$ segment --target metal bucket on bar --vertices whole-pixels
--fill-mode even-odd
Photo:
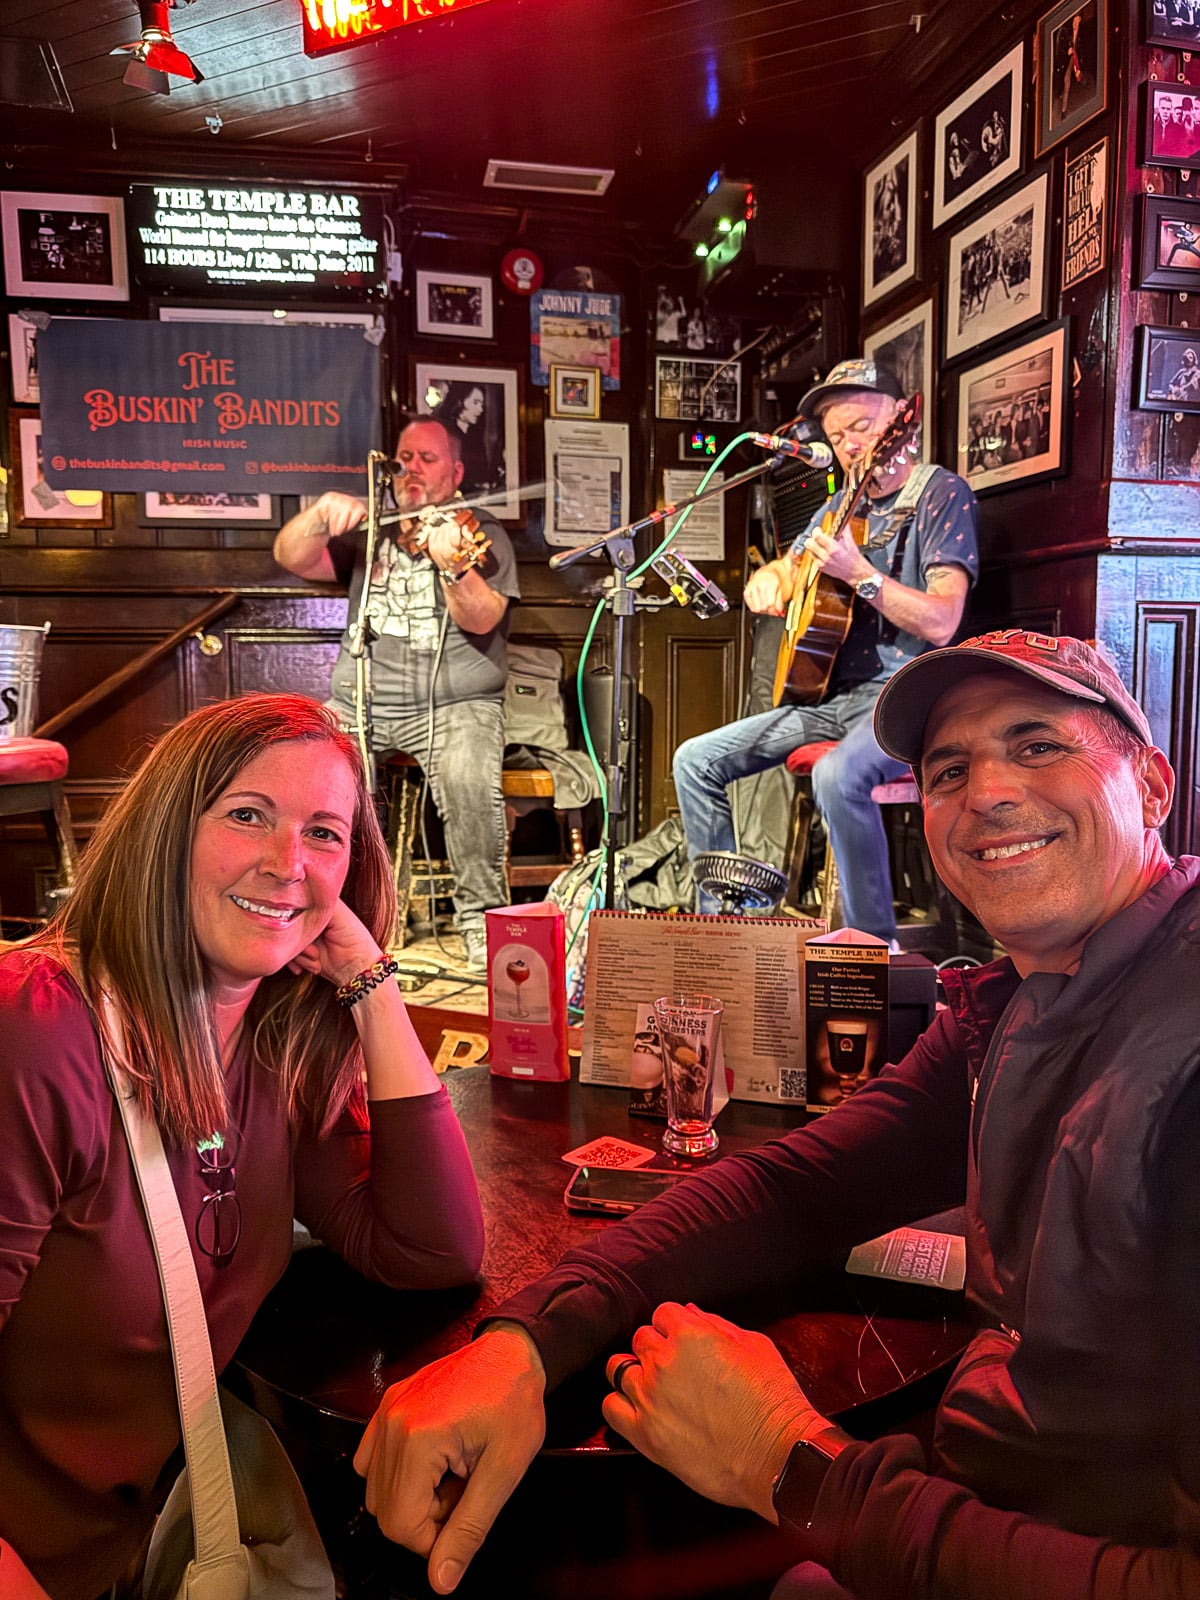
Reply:
[[[31,736],[37,724],[37,706],[43,644],[51,625],[48,621],[41,627],[0,624],[0,740]]]

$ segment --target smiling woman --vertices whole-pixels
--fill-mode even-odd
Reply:
[[[217,1371],[224,1367],[290,1254],[293,1215],[366,1275],[400,1288],[438,1287],[469,1281],[479,1269],[483,1236],[475,1180],[456,1119],[413,1032],[396,985],[380,981],[394,910],[391,872],[357,751],[322,707],[295,695],[255,695],[201,709],[165,735],[113,805],[89,846],[75,893],[44,934],[0,958],[0,1024],[6,1032],[5,1071],[0,1077],[0,1559],[24,1562],[55,1600],[91,1600],[118,1579],[140,1548],[170,1484],[165,1468],[180,1442],[171,1359],[154,1256],[102,1054],[117,1034],[137,1102],[161,1127],[180,1210],[189,1229]]]

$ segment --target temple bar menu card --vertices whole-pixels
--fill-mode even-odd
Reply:
[[[596,910],[589,921],[581,1082],[628,1087],[639,1006],[661,995],[697,990],[715,995],[724,1002],[722,1036],[726,1068],[732,1072],[732,1099],[803,1104],[806,1099],[801,977],[805,939],[826,932],[822,921],[797,917],[759,918],[643,915]]]

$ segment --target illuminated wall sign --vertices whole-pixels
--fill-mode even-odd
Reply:
[[[321,297],[352,294],[360,299],[382,290],[382,196],[308,186],[291,189],[182,182],[131,185],[127,216],[130,265],[136,280],[146,288],[186,295],[233,289],[244,295]]]
[[[445,16],[482,2],[482,0],[302,0],[304,51],[309,55],[344,47],[404,26]]]

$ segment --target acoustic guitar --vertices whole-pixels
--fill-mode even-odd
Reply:
[[[854,596],[850,586],[825,575],[805,548],[806,535],[800,534],[785,553],[798,567],[791,600],[785,614],[785,631],[779,647],[774,678],[773,703],[778,707],[788,696],[791,703],[816,704],[825,696],[837,654],[849,632]],[[868,452],[847,473],[841,501],[835,509],[826,512],[819,530],[836,539],[848,525],[856,542],[861,546],[867,539],[868,519],[853,516],[873,474],[895,471],[900,457],[911,447],[920,424],[922,406],[919,392],[906,401]]]

